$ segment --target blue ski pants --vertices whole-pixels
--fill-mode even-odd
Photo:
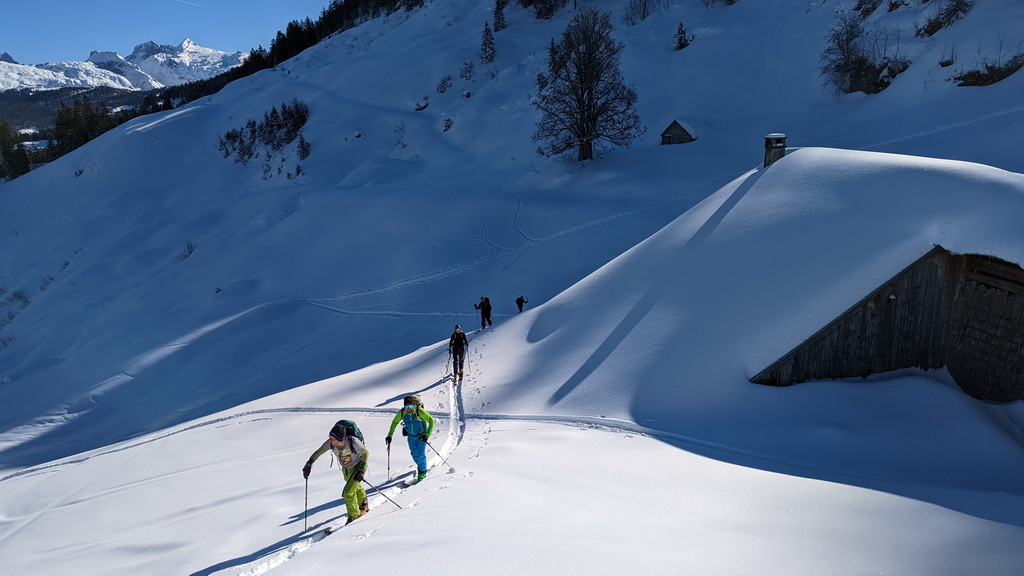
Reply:
[[[411,455],[418,468],[418,471],[426,471],[427,469],[426,443],[418,438],[418,436],[408,435],[407,440]]]

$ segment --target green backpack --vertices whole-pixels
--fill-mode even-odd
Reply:
[[[344,435],[353,436],[357,438],[362,442],[365,442],[362,433],[354,422],[346,419],[341,419],[331,429],[330,435],[340,440],[344,438],[340,431],[344,428],[345,432]]]

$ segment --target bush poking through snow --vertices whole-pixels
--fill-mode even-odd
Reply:
[[[863,16],[855,11],[843,10],[838,13],[835,22],[826,35],[827,45],[820,58],[821,66],[819,70],[826,86],[832,86],[836,94],[863,92],[867,94],[876,94],[888,87],[895,78],[909,67],[910,61],[899,56],[900,46],[899,29],[876,28],[870,32],[865,29]]]
[[[260,123],[250,118],[242,128],[230,130],[218,140],[218,149],[225,159],[235,155],[237,163],[247,164],[252,158],[265,152],[269,157],[271,152],[278,152],[299,137],[302,128],[308,120],[309,110],[308,105],[294,98],[290,104],[284,103],[279,110],[275,107],[265,114]]]
[[[1007,61],[1002,63],[986,61],[982,63],[982,68],[961,73],[953,77],[958,86],[985,86],[994,84],[1008,77],[1024,66],[1024,53],[1018,53]]]

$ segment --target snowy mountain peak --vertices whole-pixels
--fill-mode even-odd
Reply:
[[[87,61],[100,68],[117,74],[127,79],[135,89],[148,90],[162,88],[165,84],[161,83],[116,52],[106,51],[92,51]]]
[[[152,41],[137,45],[133,51],[126,59],[163,85],[176,85],[212,77],[241,64],[249,55],[244,52],[225,52],[200,46],[187,37],[177,46],[159,45]]]
[[[0,90],[23,89],[52,89],[66,87],[90,87],[105,86],[130,90],[148,90],[210,78],[241,64],[249,55],[244,52],[225,52],[200,46],[187,37],[178,46],[161,45],[151,41],[137,45],[127,58],[113,51],[92,51],[85,62],[46,63],[35,66],[18,65],[6,51],[0,59]]]
[[[95,63],[118,62],[116,63],[127,62],[122,56],[115,52],[107,51],[92,51],[86,61]]]
[[[130,61],[136,61],[143,60],[155,54],[168,51],[173,50],[173,47],[168,45],[163,46],[159,45],[152,41],[149,41],[144,43],[137,45],[132,52],[127,58]]]

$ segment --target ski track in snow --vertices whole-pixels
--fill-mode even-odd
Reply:
[[[554,424],[612,432],[620,432],[727,454],[810,472],[814,476],[855,483],[892,484],[891,480],[847,474],[800,464],[775,457],[676,433],[658,430],[631,421],[602,417],[513,414],[481,412],[467,414],[462,390],[463,382],[452,379],[447,369],[443,378],[448,381],[448,415],[434,417],[439,420],[446,420],[448,427],[444,443],[439,449],[431,444],[430,470],[435,470],[448,460],[463,441],[468,421],[516,421]],[[344,407],[279,407],[245,411],[207,420],[155,435],[111,449],[19,471],[0,477],[0,482],[78,464],[99,457],[137,448],[178,434],[248,418],[259,419],[260,415],[305,413],[314,414],[341,413],[371,415],[393,415],[394,408]],[[345,515],[339,519],[314,528],[314,532],[286,546],[235,568],[244,568],[239,576],[260,576],[283,564],[327,537],[326,526],[336,531],[345,528]],[[407,486],[401,483],[381,488],[382,483],[368,490],[370,509],[393,505],[387,498],[393,498],[418,485]],[[374,514],[373,518],[399,512],[420,502],[416,500],[404,507]],[[66,496],[47,510],[73,499],[73,493]],[[360,539],[372,536],[376,529],[353,536]],[[26,524],[44,514],[45,510],[27,519]],[[480,375],[471,373],[470,383]],[[468,364],[466,372],[471,372],[473,364]]]
[[[796,469],[815,472],[815,476],[832,478],[840,481],[847,479],[877,483],[892,483],[884,479],[858,476],[797,464],[764,454],[757,453],[680,434],[656,430],[631,421],[602,417],[507,414],[478,412],[471,415],[466,413],[462,389],[463,383],[452,378],[446,372],[445,377],[450,384],[448,388],[448,414],[434,418],[447,420],[448,426],[445,442],[438,450],[433,445],[430,469],[435,470],[446,462],[463,441],[468,420],[489,421],[517,421],[555,424],[613,432],[621,432],[772,463]],[[293,414],[298,413],[321,414],[338,413],[371,415],[394,414],[394,408],[280,407],[245,411],[200,422],[97,453],[22,470],[0,478],[0,482],[23,476],[74,465],[102,456],[137,448],[156,441],[187,432],[238,420],[272,414]],[[283,564],[327,538],[326,528],[322,525],[315,528],[312,534],[235,569],[243,568],[239,576],[260,576]],[[370,488],[368,499],[371,511],[382,505],[393,506],[389,500],[415,487],[399,483],[379,490],[380,485]],[[398,513],[419,503],[419,499],[402,507],[374,514],[374,519],[387,514]],[[346,516],[339,520],[326,522],[326,526],[336,531],[344,529]],[[359,539],[371,537],[380,527],[352,536]],[[74,494],[64,496],[57,506],[73,498]],[[25,521],[30,522],[46,511],[42,511]],[[478,374],[472,374],[471,382],[477,378]]]
[[[362,310],[342,308],[341,303],[347,300],[379,295],[405,288],[432,282],[450,280],[460,274],[500,260],[507,257],[517,256],[533,248],[539,243],[551,240],[618,219],[644,212],[640,208],[601,217],[594,220],[560,230],[539,238],[532,238],[521,229],[518,222],[518,215],[523,202],[520,199],[515,212],[513,225],[517,232],[525,238],[529,243],[513,248],[504,248],[489,241],[486,221],[484,225],[484,243],[494,249],[493,255],[407,277],[381,286],[348,292],[332,296],[231,299],[186,309],[182,311],[194,310],[232,303],[244,303],[267,304],[275,302],[299,301],[340,314],[385,317],[433,316],[444,317],[461,314],[453,311],[421,312],[370,310]],[[512,198],[510,198],[498,210],[503,209]]]
[[[973,117],[925,130],[907,134],[903,136],[886,140],[863,145],[854,149],[861,150],[874,150],[880,147],[902,142],[913,139],[937,134],[970,125],[983,122],[1011,114],[1020,113],[1024,113],[1024,105],[1021,105]]]
[[[461,383],[452,376],[449,388],[449,398],[448,429],[445,443],[431,459],[437,461],[432,465],[428,465],[428,469],[436,469],[452,454],[463,438],[465,427],[464,413],[462,412]],[[241,573],[240,576],[259,576],[282,564],[326,538],[329,534],[324,530],[331,530],[331,534],[344,528],[347,525],[340,521],[329,525],[327,529],[318,529],[310,536],[290,545],[286,549],[275,552],[255,562],[255,566]],[[375,486],[373,490],[381,495],[375,498],[368,492],[367,500],[371,511],[381,505],[392,505],[390,499],[416,486],[400,484],[386,489],[381,493]],[[376,529],[360,534],[359,539],[371,536]],[[377,413],[381,410],[373,410],[368,412]],[[389,408],[388,413],[394,411]]]

